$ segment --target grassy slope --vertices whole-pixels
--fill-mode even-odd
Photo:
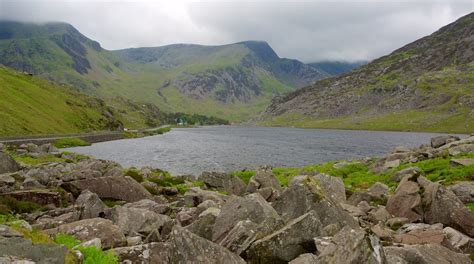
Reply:
[[[0,67],[0,135],[4,136],[26,134],[72,133],[99,130],[103,130],[105,125],[104,117],[101,113],[101,108],[97,105],[98,101],[65,87],[61,87],[36,77],[32,77],[21,73],[16,72],[5,67]]]

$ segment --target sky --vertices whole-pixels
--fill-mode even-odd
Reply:
[[[267,41],[280,57],[294,58],[306,62],[314,62],[330,60],[351,61],[370,60],[388,54],[392,51],[419,38],[430,34],[445,25],[454,21],[458,18],[474,11],[474,0],[368,0],[360,1],[354,0],[272,1],[268,0],[236,1],[148,0],[62,0],[0,0],[0,19],[33,22],[41,22],[58,21],[70,23],[86,36],[99,42],[105,49],[117,49],[148,46],[159,46],[177,43],[191,43],[207,45],[219,45],[248,40],[258,40]]]

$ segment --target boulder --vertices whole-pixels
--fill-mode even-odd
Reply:
[[[117,225],[122,233],[128,236],[133,236],[142,235],[146,236],[153,232],[159,233],[159,231],[166,223],[171,221],[171,218],[165,215],[161,215],[146,209],[135,208],[131,207],[115,206],[111,211],[111,219],[114,224]]]
[[[450,163],[453,165],[458,166],[467,166],[474,165],[474,159],[470,158],[463,158],[461,159],[451,159]]]
[[[399,182],[406,176],[410,176],[410,178],[415,178],[421,175],[421,170],[417,167],[409,167],[404,169],[403,169],[394,174],[391,179],[393,181]]]
[[[82,191],[87,189],[92,192],[97,194],[102,199],[106,198],[111,199],[121,200],[129,202],[134,202],[153,197],[150,193],[141,185],[132,178],[127,176],[121,177],[112,176],[108,177],[103,177],[72,181],[64,183],[60,186],[77,197]]]
[[[440,244],[447,245],[447,240],[446,242],[445,236],[442,230],[434,229],[429,229],[425,230],[421,229],[416,229],[403,234],[396,234],[394,237],[394,242],[406,244]]]
[[[17,191],[1,194],[1,196],[7,196],[12,197],[20,201],[28,201],[36,203],[44,206],[48,205],[52,205],[57,207],[61,207],[62,205],[61,195],[57,192],[46,190],[23,190],[21,191]]]
[[[370,229],[372,232],[374,234],[382,240],[388,241],[392,241],[395,234],[394,234],[395,232],[394,231],[379,224],[373,225]]]
[[[186,227],[186,229],[197,235],[212,241],[212,230],[217,217],[220,213],[220,209],[212,207],[210,207],[200,214],[196,220],[191,224]]]
[[[473,203],[474,201],[474,182],[460,182],[448,187],[448,189],[452,191],[463,203]]]
[[[9,192],[13,191],[15,188],[15,178],[14,178],[9,174],[0,174],[0,193]]]
[[[386,263],[384,251],[379,240],[376,236],[366,234],[362,229],[353,229],[349,227],[345,227],[333,237],[331,244],[326,247],[318,256],[318,260],[314,263],[322,264],[343,263],[354,263],[352,264],[363,263],[367,264],[371,263],[375,264]]]
[[[169,263],[215,264],[219,264],[223,263],[230,264],[245,264],[245,261],[241,258],[225,248],[206,239],[196,235],[181,227],[175,226],[172,232],[169,240],[170,248],[170,254]]]
[[[390,197],[387,203],[386,208],[388,212],[395,216],[408,218],[410,222],[418,221],[422,220],[423,211],[422,208],[420,192],[420,187],[416,181],[417,177],[408,175],[403,178],[396,190],[394,195]]]
[[[10,172],[15,172],[21,169],[20,165],[8,154],[4,152],[0,152],[0,174],[2,174]]]
[[[272,172],[272,168],[268,166],[264,166],[257,169],[256,174],[250,180],[246,190],[247,192],[252,193],[258,192],[259,190],[263,190],[263,194],[269,193],[270,195],[269,197],[265,197],[267,201],[272,201],[276,199],[279,195],[282,189],[278,180]]]
[[[317,175],[307,176],[303,175],[294,177],[290,183],[289,186],[300,184],[306,180],[306,177],[313,177],[319,184],[325,196],[331,199],[336,202],[341,203],[346,203],[346,198],[345,187],[343,182],[341,178],[337,177],[330,176],[325,174],[315,174]]]
[[[464,145],[460,145],[449,148],[448,151],[451,156],[454,156],[465,153],[474,153],[474,144],[462,144]]]
[[[450,227],[443,228],[443,232],[446,238],[452,246],[456,249],[468,254],[470,254],[474,253],[474,239],[473,239],[458,231]]]
[[[474,214],[466,207],[464,205],[455,194],[445,187],[438,183],[431,182],[422,177],[417,180],[424,191],[423,195],[424,221],[430,224],[441,223],[460,231],[472,237],[474,236]]]
[[[236,254],[240,255],[257,239],[258,227],[259,225],[249,220],[242,220],[237,223],[227,234],[219,243],[220,245],[225,247]]]
[[[400,247],[390,246],[384,248],[385,253],[390,264],[394,263],[413,264],[470,264],[471,262],[468,257],[463,254],[452,251],[447,248],[437,244],[426,244],[422,245],[404,245]],[[404,262],[393,262],[390,260],[402,261]]]
[[[181,226],[183,227],[187,226],[192,223],[196,219],[198,215],[196,213],[197,208],[185,208],[178,212],[176,216],[176,219]]]
[[[15,230],[8,226],[4,225],[0,225],[0,237],[23,237],[23,234]]]
[[[104,217],[109,208],[104,204],[97,194],[93,193],[88,190],[84,190],[79,196],[76,200],[76,205],[81,208],[81,212],[80,219],[86,219],[100,217]]]
[[[99,238],[101,240],[103,249],[106,249],[124,246],[126,245],[126,239],[124,235],[121,231],[119,227],[113,224],[110,220],[99,218],[94,218],[77,221],[72,223],[65,224],[53,229],[44,230],[47,234],[55,234],[62,233],[72,235],[77,239],[84,241],[90,240],[95,238]]]
[[[33,244],[31,240],[20,237],[0,237],[0,257],[6,257],[13,259],[17,259],[19,262],[5,262],[0,258],[0,263],[27,263],[50,264],[61,264],[65,263],[65,259],[67,251],[67,248],[63,246],[52,244]],[[23,261],[22,259],[25,259],[29,261]]]
[[[392,215],[388,212],[384,206],[380,206],[375,209],[371,210],[368,214],[369,217],[372,222],[377,223],[381,223],[379,222],[385,223],[388,219],[392,218]]]
[[[367,193],[378,199],[387,199],[388,197],[388,193],[389,187],[386,185],[382,183],[378,182],[375,182],[367,191]]]
[[[245,197],[231,196],[230,198],[223,206],[220,213],[217,218],[212,233],[212,240],[218,242],[222,240],[226,235],[239,221],[247,219],[258,224],[269,218],[279,219],[280,218],[277,212],[272,207],[259,193],[255,193],[244,196]]]
[[[118,256],[120,263],[129,263],[152,264],[166,264],[171,263],[169,259],[170,249],[170,245],[162,242],[157,243],[155,242],[151,242],[153,243],[132,246],[126,247],[122,247],[111,249],[114,253]]]
[[[316,211],[323,226],[332,225],[336,227],[336,231],[347,225],[357,228],[358,226],[357,222],[346,212],[342,208],[339,204],[331,199],[327,199],[320,185],[319,181],[309,176],[303,183],[293,185],[287,188],[273,204],[273,206],[283,219],[283,220],[288,221],[296,218],[312,210]]]
[[[168,204],[161,204],[149,199],[144,199],[139,201],[131,203],[126,203],[128,204],[123,205],[123,207],[128,208],[134,208],[145,209],[149,211],[151,211],[158,214],[166,214],[170,209]]]
[[[460,138],[456,136],[447,135],[445,136],[438,136],[431,139],[431,147],[436,148],[438,148],[451,142],[457,141],[461,139]]]
[[[244,182],[239,178],[226,173],[214,172],[203,172],[199,179],[205,183],[208,188],[214,188],[218,190],[227,192],[230,194],[240,195],[245,192],[246,187]]]
[[[316,212],[312,211],[290,221],[287,225],[273,233],[265,237],[254,242],[250,247],[247,254],[248,256],[247,260],[251,263],[257,263],[261,264],[270,263],[285,263],[294,259],[304,253],[314,252],[316,250],[313,238],[319,236],[324,236],[325,232]]]
[[[305,253],[290,261],[289,264],[312,264],[317,263],[317,256],[313,254],[309,253]]]
[[[193,187],[188,190],[184,195],[184,201],[186,206],[189,206],[194,207],[198,205],[207,200],[211,200],[217,203],[218,204],[222,204],[224,201],[224,195],[211,191],[209,191],[203,190],[198,187]]]

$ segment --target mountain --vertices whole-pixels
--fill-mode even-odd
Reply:
[[[361,66],[368,63],[365,61],[354,62],[332,61],[321,61],[323,62],[318,62],[310,63],[306,64],[314,68],[328,73],[333,76],[339,75],[348,72]]]
[[[123,126],[116,112],[110,107],[104,104],[102,100],[96,99],[80,93],[70,88],[56,85],[42,79],[22,73],[0,66],[0,81],[1,85],[0,94],[0,103],[1,107],[0,116],[0,136],[7,136],[33,134],[64,133],[82,132],[118,129]]]
[[[469,133],[474,131],[474,15],[473,12],[446,26],[429,36],[422,38],[370,63],[341,76],[321,80],[312,85],[274,99],[272,103],[256,121],[261,124],[268,125],[332,128],[390,130],[402,130],[460,132]]]
[[[118,96],[140,103],[148,103],[158,106],[164,111],[194,113],[213,115],[235,121],[242,121],[265,109],[274,95],[280,95],[329,76],[326,72],[311,67],[296,60],[280,58],[266,42],[249,41],[219,46],[208,46],[184,44],[169,45],[161,47],[139,48],[111,51],[103,49],[98,42],[88,39],[72,26],[64,23],[55,23],[37,24],[2,21],[0,25],[0,63],[18,70],[32,73],[56,82],[69,84],[88,94],[108,100],[112,100]]]

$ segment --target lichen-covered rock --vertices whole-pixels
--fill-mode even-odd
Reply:
[[[197,235],[212,241],[212,230],[217,217],[220,213],[220,209],[212,207],[211,207],[202,212],[194,222],[186,227],[186,229]]]
[[[44,230],[47,234],[55,234],[62,233],[72,235],[77,239],[84,241],[93,239],[97,237],[102,241],[102,247],[106,249],[124,246],[126,245],[126,239],[124,235],[121,231],[118,226],[114,225],[110,220],[99,218],[94,218],[77,221],[72,223],[65,224],[53,229]]]
[[[71,192],[76,198],[82,191],[87,189],[96,194],[102,199],[106,198],[111,199],[121,200],[129,202],[135,202],[144,199],[151,198],[151,194],[141,185],[132,178],[127,176],[112,176],[108,177],[102,177],[66,182],[61,185],[65,190]]]
[[[226,173],[214,172],[203,172],[199,178],[201,180],[205,183],[208,187],[227,192],[230,194],[240,195],[245,192],[246,186],[244,182],[240,178]]]
[[[76,205],[81,208],[81,212],[80,219],[84,219],[100,217],[104,217],[109,208],[104,204],[97,194],[93,193],[88,190],[84,190],[79,196],[76,200]]]
[[[409,167],[399,171],[392,176],[391,180],[393,181],[400,182],[404,177],[409,176],[411,177],[409,178],[415,178],[421,175],[421,170],[417,167]]]
[[[231,196],[229,200],[224,204],[219,215],[216,220],[213,230],[212,236],[212,240],[218,242],[222,240],[225,236],[239,221],[248,219],[257,224],[261,223],[268,218],[276,219],[280,218],[278,214],[266,200],[258,193],[250,194],[243,197],[235,196]]]
[[[7,193],[1,194],[4,196],[9,196],[21,201],[28,201],[36,203],[44,206],[48,205],[52,205],[58,207],[62,207],[62,202],[60,193],[44,189],[40,189],[36,190],[27,190],[15,191]]]
[[[153,243],[132,246],[128,247],[122,247],[111,249],[118,257],[121,263],[129,263],[152,264],[166,264],[171,263],[169,259],[170,249],[169,244],[161,242],[157,243],[155,242],[151,242]]]
[[[313,254],[309,253],[304,253],[306,254],[303,254],[289,262],[287,263],[292,264],[312,264],[317,263],[317,256]]]
[[[33,244],[31,240],[20,237],[0,237],[0,257],[6,256],[11,259],[15,259],[19,260],[15,263],[28,263],[49,264],[61,264],[65,263],[67,248],[63,246],[52,244]],[[19,259],[23,259],[30,260],[35,262],[24,262]],[[0,263],[14,263],[16,262],[1,262],[4,261],[0,259]]]
[[[323,226],[334,225],[337,230],[347,225],[354,227],[354,228],[358,227],[357,221],[346,212],[342,208],[338,203],[326,198],[322,189],[319,185],[318,181],[311,177],[308,177],[303,183],[293,185],[287,188],[273,204],[273,206],[285,221],[294,219],[312,210],[316,211]]]
[[[135,208],[131,207],[115,206],[111,211],[111,219],[114,224],[118,226],[122,233],[128,236],[147,235],[154,231],[158,233],[158,232],[166,223],[171,221],[171,218],[165,215],[161,215],[146,209]]]
[[[197,206],[203,202],[207,200],[211,200],[217,203],[218,204],[222,204],[224,201],[224,195],[211,191],[203,190],[197,187],[193,187],[188,190],[184,195],[184,199],[185,205],[193,207]]]
[[[385,253],[390,264],[400,263],[401,260],[403,264],[470,264],[471,262],[467,256],[463,254],[452,251],[440,245],[436,244],[426,244],[424,245],[404,245],[401,247],[390,246],[384,248]],[[399,262],[393,262],[390,260],[395,260]]]
[[[349,227],[345,227],[333,237],[331,245],[327,246],[318,256],[318,260],[314,263],[328,264],[339,263],[356,264],[360,263],[371,264],[381,264],[386,262],[384,251],[377,237],[366,234],[362,229],[353,229]]]
[[[126,203],[128,204],[123,205],[123,207],[130,208],[134,208],[145,209],[153,212],[159,214],[166,214],[170,209],[168,204],[158,203],[152,200],[148,199],[144,199],[139,201],[131,203]]]
[[[317,175],[306,176],[308,175],[297,176],[293,178],[289,185],[290,186],[300,184],[306,180],[306,177],[313,177],[319,184],[325,196],[328,197],[334,201],[340,203],[346,203],[346,198],[345,187],[343,182],[341,178],[337,177],[330,176],[325,174],[315,174]]]
[[[20,166],[9,154],[0,151],[0,174],[11,172],[15,172],[19,170],[20,170],[21,167]]]
[[[272,201],[276,199],[279,195],[282,189],[278,180],[273,173],[271,167],[267,166],[264,166],[257,169],[256,174],[250,180],[246,190],[248,193],[262,192],[261,194],[265,195],[266,197],[263,197],[268,201]],[[265,194],[270,194],[266,195]]]
[[[224,263],[229,264],[243,264],[246,262],[241,258],[225,248],[206,239],[196,235],[181,227],[175,225],[169,239],[170,249],[169,263],[182,263],[205,264],[220,264]]]
[[[438,136],[431,139],[431,147],[436,148],[438,148],[451,142],[457,141],[461,139],[460,138],[456,136],[446,135],[448,136]]]
[[[474,239],[450,227],[443,228],[443,232],[446,238],[453,247],[465,253],[470,254],[474,253]]]
[[[249,262],[262,264],[269,263],[285,263],[294,259],[304,253],[314,252],[316,250],[313,238],[319,236],[323,236],[326,234],[316,212],[312,211],[290,221],[287,225],[273,233],[265,237],[254,242],[249,249],[247,254]]]
[[[463,203],[470,203],[474,202],[474,182],[460,182],[448,187],[448,189],[452,191]]]

